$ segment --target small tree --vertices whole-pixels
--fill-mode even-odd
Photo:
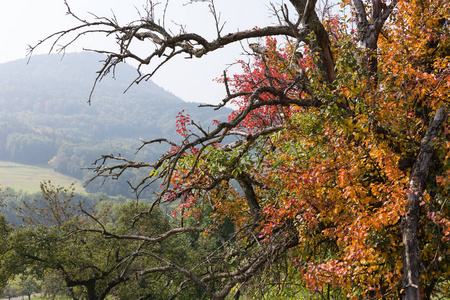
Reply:
[[[66,286],[62,275],[56,270],[52,270],[54,271],[49,271],[45,272],[42,278],[41,290],[45,297],[52,300],[58,297],[66,297],[70,295],[70,291]]]
[[[31,277],[27,277],[26,279],[21,282],[19,286],[22,294],[27,295],[29,300],[31,299],[31,295],[35,294],[35,293],[39,292],[40,288],[39,284]]]
[[[3,262],[4,256],[9,250],[8,243],[8,238],[11,233],[13,229],[12,225],[7,222],[5,215],[0,214],[0,293],[8,282],[13,272],[9,269],[7,265]],[[6,195],[2,189],[0,189],[0,208],[3,204],[3,200]]]
[[[13,285],[8,285],[3,289],[3,293],[2,294],[9,299],[16,297],[20,295],[18,286]]]

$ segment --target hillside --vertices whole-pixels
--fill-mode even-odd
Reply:
[[[101,66],[102,55],[87,52],[74,54],[33,56],[29,64],[26,59],[0,64],[0,160],[33,165],[49,164],[54,170],[81,180],[89,178],[92,174],[82,168],[89,167],[92,162],[102,154],[119,153],[124,156],[132,157],[139,144],[139,138],[146,140],[162,137],[179,140],[175,130],[176,115],[183,109],[194,119],[206,126],[212,123],[213,119],[225,119],[231,111],[226,109],[219,114],[208,108],[198,108],[198,104],[187,103],[153,83],[151,80],[132,87],[127,93],[123,93],[136,76],[136,70],[128,65],[121,65],[116,71],[115,78],[105,78],[96,86],[90,106],[87,101],[98,70]],[[101,190],[112,195],[123,194],[129,190],[126,180],[134,181],[141,173],[124,175],[124,182],[106,183]],[[167,149],[161,148],[148,148],[137,156],[136,159],[154,160]],[[96,192],[98,187],[94,184],[87,188]]]
[[[30,193],[36,193],[40,191],[40,183],[43,181],[51,181],[52,184],[56,186],[60,186],[69,187],[72,183],[78,193],[83,193],[84,189],[80,181],[75,179],[75,178],[60,174],[49,168],[35,166],[31,166],[9,162],[0,161],[0,187],[9,187],[15,190],[21,190]]]

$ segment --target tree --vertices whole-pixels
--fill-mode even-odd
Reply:
[[[2,262],[2,257],[7,250],[6,244],[7,236],[8,236],[10,231],[11,231],[11,226],[5,221],[5,217],[4,215],[0,215],[0,239],[1,243],[0,250],[0,262]],[[10,274],[4,269],[3,262],[0,267],[1,274],[0,277],[0,291],[4,290],[3,289],[7,284],[9,277]]]
[[[141,261],[137,252],[144,245],[137,243],[102,239],[99,234],[89,234],[90,231],[95,231],[95,223],[90,223],[89,219],[83,218],[82,211],[93,220],[106,216],[97,215],[93,212],[89,213],[82,203],[74,203],[73,196],[73,190],[64,189],[60,187],[56,188],[49,183],[41,183],[42,198],[35,199],[35,203],[23,203],[20,213],[22,219],[27,225],[18,227],[8,238],[9,248],[6,265],[19,265],[17,272],[43,277],[48,271],[59,274],[69,289],[84,287],[86,298],[91,300],[104,299],[109,292],[118,285],[131,279],[130,275],[134,274],[133,265],[134,261]],[[155,233],[159,232],[154,228],[167,228],[167,224],[156,213],[151,215],[153,221],[158,223],[153,229]],[[122,232],[128,228],[123,227],[116,230]],[[132,219],[131,211],[126,215]],[[126,218],[123,210],[122,219]],[[142,225],[143,220],[136,225]],[[112,228],[111,232],[118,233]]]
[[[19,292],[17,287],[15,286],[9,286],[9,285],[5,287],[3,292],[4,296],[5,296],[9,299],[10,299],[19,295]]]
[[[9,235],[13,229],[11,225],[6,220],[6,216],[0,213],[0,293],[7,285],[7,283],[11,275],[11,273],[5,266],[2,259],[4,255],[8,250],[7,241]],[[3,201],[7,196],[7,192],[0,188],[0,208],[4,205]]]
[[[71,291],[65,286],[63,277],[61,275],[58,271],[48,271],[43,276],[41,285],[42,287],[42,292],[47,299],[55,300],[58,297],[67,297],[74,296],[73,292],[71,296]],[[76,296],[72,298],[77,299]]]
[[[105,155],[96,161],[96,177],[118,177],[127,169],[150,168],[149,176],[133,187],[138,196],[152,181],[162,180],[163,185],[150,211],[162,203],[180,202],[178,213],[182,226],[176,232],[189,232],[193,227],[182,227],[186,221],[204,214],[219,221],[232,220],[236,233],[213,252],[204,263],[209,265],[205,273],[163,260],[165,269],[175,271],[186,277],[186,284],[195,284],[213,299],[223,299],[230,294],[251,293],[252,279],[283,280],[290,277],[294,268],[277,275],[271,273],[279,259],[287,254],[311,291],[321,293],[327,285],[350,298],[382,298],[429,299],[435,293],[444,292],[447,284],[450,217],[448,200],[450,172],[447,109],[449,90],[449,5],[444,1],[343,1],[342,6],[351,8],[351,18],[331,15],[321,22],[315,10],[316,1],[290,0],[290,6],[272,7],[281,24],[224,34],[213,1],[207,1],[216,21],[217,38],[209,41],[197,34],[181,30],[175,34],[155,18],[155,3],[151,2],[138,20],[122,25],[114,18],[80,19],[68,7],[68,13],[80,21],[80,26],[54,34],[43,41],[52,40],[54,46],[68,36],[100,32],[116,37],[120,51],[97,51],[108,55],[98,75],[97,82],[126,59],[133,59],[143,66],[157,63],[153,72],[139,75],[135,83],[148,79],[170,59],[182,55],[197,58],[233,43],[266,37],[266,45],[248,43],[254,59],[244,65],[244,75],[221,78],[227,94],[218,108],[232,102],[239,107],[226,122],[216,122],[214,129],[206,130],[182,112],[177,119],[178,131],[184,140],[178,144],[163,138],[144,142],[140,148],[162,142],[169,146],[168,152],[155,162],[140,162],[117,155]],[[132,43],[149,40],[155,48],[143,56],[133,51]],[[115,238],[146,240],[145,236],[120,235]],[[287,38],[283,44],[275,40],[279,36]],[[72,42],[71,38],[60,50],[65,50]],[[204,202],[212,206],[209,211],[203,209]],[[105,230],[104,237],[113,236]]]
[[[130,202],[113,204],[105,200],[97,207],[87,208],[84,203],[76,203],[73,197],[73,189],[56,188],[49,183],[41,183],[42,197],[28,203],[24,202],[19,214],[25,225],[19,226],[5,238],[6,251],[2,257],[2,269],[8,270],[7,275],[34,276],[43,280],[43,291],[53,297],[62,293],[70,294],[74,299],[85,298],[91,300],[101,300],[111,293],[122,300],[136,297],[157,298],[169,297],[184,280],[179,274],[171,274],[172,266],[160,265],[169,260],[178,265],[182,263],[190,265],[198,264],[197,256],[203,258],[198,252],[196,257],[187,239],[174,239],[181,232],[206,232],[203,228],[176,229],[172,230],[169,218],[157,209],[145,216],[136,219],[136,214],[149,209],[147,204]],[[194,248],[200,251],[209,245],[198,245]],[[202,238],[191,237],[191,244]],[[196,294],[194,288],[187,295]],[[174,285],[169,288],[168,283]],[[104,239],[101,235],[109,237]]]
[[[38,292],[39,290],[39,285],[34,279],[29,277],[30,278],[27,278],[20,283],[21,292],[26,295],[27,295],[29,300],[31,299],[31,295]]]

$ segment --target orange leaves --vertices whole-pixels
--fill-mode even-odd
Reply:
[[[398,158],[389,148],[388,143],[380,142],[367,128],[367,119],[356,120],[334,116],[325,120],[323,115],[315,115],[321,125],[314,128],[316,135],[308,135],[304,122],[306,116],[300,117],[294,114],[290,120],[290,126],[295,129],[274,141],[278,148],[273,166],[274,177],[269,174],[263,181],[272,190],[278,190],[277,196],[265,210],[268,221],[267,232],[289,219],[294,219],[303,243],[329,243],[334,244],[303,266],[304,279],[312,290],[321,290],[327,283],[344,288],[349,295],[355,294],[354,288],[364,283],[366,291],[381,289],[380,281],[385,282],[383,288],[395,288],[401,272],[401,266],[391,266],[387,263],[393,258],[401,260],[398,230],[399,219],[403,212],[405,177],[396,166]],[[380,274],[389,274],[390,281],[386,282]]]
[[[450,170],[447,170],[445,174],[440,176],[436,176],[436,181],[442,188],[446,190],[450,190]]]
[[[400,235],[400,220],[404,214],[409,174],[434,108],[447,100],[450,93],[448,57],[439,56],[450,41],[437,40],[437,36],[448,31],[430,11],[442,16],[445,12],[432,1],[424,0],[428,6],[419,7],[417,3],[399,1],[399,10],[391,21],[379,43],[377,81],[367,71],[359,59],[366,54],[355,45],[350,30],[337,19],[328,20],[328,27],[338,31],[333,38],[336,60],[336,81],[328,87],[313,69],[314,56],[305,48],[302,57],[293,56],[296,46],[293,42],[279,48],[275,39],[267,39],[264,51],[257,56],[252,64],[242,63],[244,74],[227,79],[232,92],[247,93],[233,103],[239,107],[231,119],[246,109],[251,101],[267,102],[279,97],[269,93],[258,94],[257,99],[251,98],[249,94],[263,86],[273,86],[284,91],[286,96],[298,98],[317,98],[324,106],[311,108],[288,106],[260,106],[244,118],[237,129],[244,135],[257,132],[275,125],[285,127],[282,131],[264,137],[249,144],[252,148],[242,156],[239,148],[228,151],[206,148],[192,172],[193,158],[184,157],[173,184],[178,184],[189,174],[189,184],[207,186],[219,175],[232,174],[220,184],[201,195],[196,194],[194,189],[184,202],[195,204],[194,198],[207,196],[214,209],[213,217],[231,219],[238,228],[254,222],[249,213],[250,209],[242,192],[233,186],[233,176],[245,171],[251,179],[258,203],[262,210],[261,223],[257,230],[263,241],[275,239],[284,226],[295,226],[301,242],[294,252],[299,254],[295,259],[311,291],[322,290],[326,284],[338,287],[350,297],[365,295],[372,298],[399,297],[398,288],[402,270],[402,243]],[[442,138],[436,140],[436,162],[420,207],[427,217],[421,218],[423,245],[429,245],[424,258],[449,248],[450,224],[448,199],[450,192],[450,157],[449,128],[447,123]],[[293,73],[294,63],[306,73]],[[406,159],[413,162],[400,168],[400,162]],[[303,76],[301,84],[295,81],[295,76]],[[183,134],[190,134],[184,127],[179,126]],[[189,119],[179,117],[180,125]]]
[[[449,14],[450,8],[447,2],[428,0],[430,1],[411,2],[399,1],[398,10],[389,29],[389,39],[380,38],[380,46],[383,62],[380,66],[383,72],[389,72],[387,79],[398,78],[397,86],[409,87],[403,93],[420,97],[435,109],[439,106],[441,101],[440,96],[448,99],[449,89],[442,83],[448,68],[450,43],[445,37],[449,35],[449,28],[442,23]]]

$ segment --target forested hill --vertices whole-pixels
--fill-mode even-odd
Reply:
[[[127,93],[123,93],[137,75],[136,69],[128,65],[122,65],[116,71],[115,78],[109,77],[103,79],[97,86],[94,92],[91,106],[87,101],[97,73],[101,66],[102,55],[84,52],[75,54],[33,56],[28,64],[26,59],[0,64],[0,160],[37,165],[49,165],[57,171],[82,179],[90,176],[81,168],[86,167],[102,154],[114,153],[124,155],[132,155],[139,144],[138,138],[148,140],[165,136],[176,141],[178,137],[175,128],[176,115],[183,109],[202,124],[208,126],[215,119],[224,119],[231,111],[225,109],[220,114],[212,113],[210,108],[198,108],[198,103],[187,103],[153,83],[151,80],[132,87]],[[155,159],[164,150],[151,148],[141,153],[139,158],[149,160]],[[116,182],[108,187],[108,183],[103,190],[111,194],[124,194],[123,188]]]

